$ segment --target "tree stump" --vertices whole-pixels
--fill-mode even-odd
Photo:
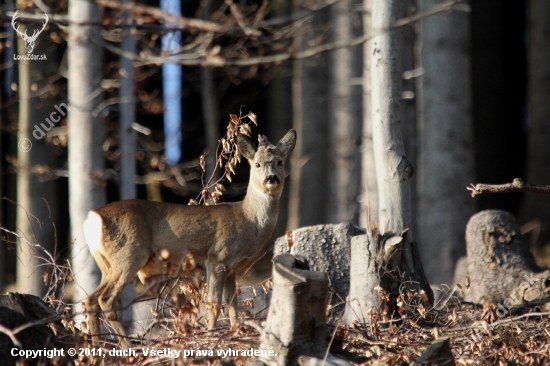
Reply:
[[[264,355],[260,357],[260,361],[268,365],[309,365],[322,364],[327,349],[326,310],[328,302],[328,279],[326,273],[310,271],[305,258],[288,254],[284,254],[274,257],[273,262],[273,293],[265,327],[260,337],[260,350],[270,351],[271,355]],[[348,364],[344,361],[331,357],[327,361],[326,365],[339,364]]]
[[[351,241],[350,287],[350,292],[347,300],[346,309],[343,318],[343,323],[350,324],[357,320],[361,323],[367,322],[368,318],[368,310],[377,310],[379,303],[379,298],[378,293],[375,288],[379,286],[380,280],[376,263],[376,255],[377,245],[372,236],[370,230],[366,234],[353,237]]]
[[[466,228],[466,242],[468,263],[467,272],[470,279],[470,289],[465,289],[465,300],[477,303],[500,302],[505,300],[518,285],[539,270],[527,246],[522,243],[520,232],[514,216],[508,212],[497,210],[485,210],[471,217]]]
[[[290,254],[302,256],[306,258],[312,270],[317,271],[321,271],[327,273],[330,285],[335,290],[344,298],[349,294],[350,269],[351,255],[350,257],[351,238],[358,235],[366,233],[364,229],[358,228],[348,223],[343,223],[335,225],[320,225],[301,228],[288,232],[286,236],[281,237],[276,240],[274,250],[274,255],[289,253]]]

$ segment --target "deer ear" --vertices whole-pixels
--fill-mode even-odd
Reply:
[[[286,159],[294,149],[296,142],[296,137],[297,137],[295,129],[291,129],[279,142],[277,146],[277,148],[280,152],[282,156]]]
[[[249,160],[253,160],[256,151],[256,147],[252,140],[246,136],[242,134],[237,134],[236,141],[237,145],[242,156]]]

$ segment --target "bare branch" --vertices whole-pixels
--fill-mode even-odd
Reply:
[[[466,188],[471,191],[471,196],[474,197],[478,195],[490,193],[506,193],[523,192],[534,193],[544,195],[550,195],[550,186],[546,185],[535,185],[525,182],[519,178],[515,178],[512,183],[500,184],[487,184],[479,183],[475,185],[471,184],[471,186]]]
[[[232,66],[243,67],[255,66],[262,64],[275,64],[294,59],[304,59],[316,56],[323,53],[340,49],[354,47],[362,44],[370,40],[375,37],[397,28],[412,24],[426,18],[451,9],[464,0],[449,0],[437,6],[422,13],[407,17],[398,20],[392,25],[377,32],[363,35],[346,42],[341,42],[327,43],[311,47],[299,52],[292,51],[246,58],[225,58],[218,52],[209,52],[205,50],[201,52],[190,53],[175,55],[170,57],[170,62],[181,64],[186,66],[217,67],[228,67]],[[99,44],[108,50],[118,55],[121,55],[145,65],[154,64],[162,64],[166,61],[166,57],[150,55],[150,53],[144,52],[140,55],[133,54],[125,51],[101,39],[94,38],[92,41]]]

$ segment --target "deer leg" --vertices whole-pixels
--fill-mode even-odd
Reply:
[[[120,297],[123,291],[133,279],[133,278],[119,273],[110,277],[113,278],[104,289],[99,299],[99,304],[105,315],[106,316],[124,348],[131,348],[131,343],[126,339],[127,334],[120,320],[121,308],[121,302]]]
[[[208,301],[210,305],[208,309],[209,314],[208,323],[208,329],[212,329],[215,328],[217,318],[218,318],[221,306],[223,294],[223,289],[226,277],[226,269],[224,265],[208,260],[206,264],[207,270],[208,292]]]
[[[235,274],[228,276],[225,282],[224,291],[224,303],[228,304],[229,310],[230,323],[232,326],[236,324],[238,320],[238,295],[236,289]]]
[[[86,310],[88,314],[88,321],[89,331],[92,336],[92,342],[95,347],[99,346],[101,341],[100,332],[100,324],[99,317],[101,308],[99,304],[99,299],[104,290],[104,289],[108,282],[106,276],[102,276],[102,279],[100,284],[96,289],[86,300]]]

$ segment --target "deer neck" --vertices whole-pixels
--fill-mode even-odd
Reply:
[[[242,207],[244,215],[247,219],[255,223],[262,232],[269,231],[269,236],[276,225],[279,209],[279,202],[281,194],[281,190],[277,195],[269,195],[265,193],[258,187],[252,184],[249,184],[246,195],[242,202]]]

